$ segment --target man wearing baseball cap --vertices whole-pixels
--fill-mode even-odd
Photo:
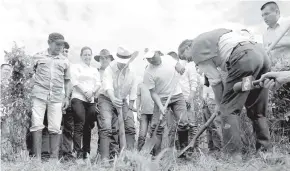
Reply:
[[[180,145],[182,147],[187,146],[188,142],[188,123],[186,103],[179,84],[179,80],[180,74],[184,74],[184,67],[181,72],[181,70],[179,62],[170,56],[166,55],[163,56],[161,52],[156,50],[146,52],[144,56],[147,60],[149,62],[149,66],[146,68],[143,81],[146,86],[149,90],[152,98],[154,102],[153,117],[151,125],[151,135],[153,130],[157,129],[157,137],[158,140],[154,147],[153,152],[154,157],[159,154],[161,150],[162,135],[165,127],[168,113],[166,108],[164,106],[168,98],[173,90],[173,93],[168,106],[173,112],[173,113],[179,122],[177,126]],[[159,121],[160,115],[165,115],[159,127],[157,128],[156,127]]]
[[[70,90],[69,85],[70,79],[69,72],[69,63],[68,59],[61,54],[64,46],[64,36],[59,33],[51,33],[48,38],[48,43],[49,47],[47,50],[40,52],[33,56],[34,66],[34,85],[32,91],[32,115],[31,119],[32,123],[30,130],[32,132],[33,150],[35,156],[39,161],[41,158],[42,130],[44,127],[43,122],[46,109],[47,110],[48,126],[49,135],[50,143],[50,159],[58,159],[59,145],[61,130],[62,111],[68,107],[69,103],[69,98]],[[63,94],[63,88],[66,91]]]

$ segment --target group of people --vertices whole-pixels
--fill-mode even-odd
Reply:
[[[214,30],[201,34],[194,39],[183,41],[178,48],[178,53],[172,51],[165,54],[159,50],[153,49],[146,50],[144,56],[148,63],[144,71],[143,81],[139,83],[133,71],[126,65],[136,53],[131,52],[123,47],[117,48],[117,54],[113,55],[106,49],[101,50],[99,54],[93,57],[93,50],[89,47],[83,47],[80,52],[81,63],[71,65],[68,59],[69,44],[64,40],[64,36],[58,33],[49,34],[48,41],[49,48],[33,56],[34,66],[32,97],[32,113],[30,130],[32,135],[32,155],[40,160],[45,152],[52,160],[61,157],[69,159],[76,158],[88,159],[91,149],[91,131],[97,123],[99,137],[98,148],[102,160],[108,160],[118,154],[120,150],[119,126],[118,117],[121,109],[125,126],[126,148],[134,149],[136,129],[133,112],[137,112],[140,123],[137,149],[141,150],[145,143],[148,129],[152,135],[153,130],[157,129],[157,140],[152,153],[155,157],[161,152],[162,137],[166,124],[170,129],[169,133],[170,147],[174,146],[174,137],[177,132],[180,148],[186,147],[197,131],[197,112],[194,107],[200,78],[204,79],[204,107],[210,106],[210,113],[219,113],[221,132],[215,134],[213,129],[208,132],[208,144],[211,151],[218,151],[222,149],[233,157],[239,158],[242,150],[242,142],[240,134],[240,124],[239,115],[245,105],[248,117],[252,120],[254,131],[256,135],[256,150],[266,150],[271,147],[269,130],[266,116],[268,100],[268,89],[276,88],[289,81],[290,72],[270,72],[272,61],[278,54],[283,52],[284,59],[290,58],[290,33],[286,34],[272,52],[276,52],[272,57],[265,51],[278,36],[280,27],[277,23],[280,13],[276,2],[268,2],[261,7],[262,15],[269,27],[264,37],[265,49],[248,36],[243,35],[241,31],[235,31],[223,28]],[[233,85],[250,75],[259,80],[262,87],[244,92],[234,92]],[[101,64],[97,70],[90,65],[92,58]],[[218,142],[213,144],[210,137],[214,135],[221,136]],[[159,125],[160,114],[164,116]],[[208,114],[204,116],[205,121],[209,118]],[[205,88],[210,86],[213,90]],[[169,100],[168,106],[164,105]]]

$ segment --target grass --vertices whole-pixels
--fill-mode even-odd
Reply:
[[[289,147],[283,146],[283,148],[276,148],[275,147],[271,153],[260,153],[260,155],[250,155],[242,162],[237,162],[228,158],[221,156],[216,157],[210,156],[202,152],[200,152],[195,156],[188,160],[176,159],[174,156],[176,155],[175,151],[169,150],[164,150],[163,155],[154,161],[152,161],[150,157],[146,156],[135,151],[123,151],[113,162],[110,167],[106,167],[101,161],[90,164],[86,164],[81,160],[76,163],[61,163],[57,161],[52,161],[40,163],[30,159],[26,152],[21,153],[17,160],[14,162],[2,162],[1,170],[6,171],[58,171],[62,170],[71,171],[85,171],[89,170],[110,171],[147,171],[168,170],[183,171],[228,171],[272,171],[276,170],[280,171],[289,170],[290,166],[290,160],[289,151],[282,149],[289,149]]]

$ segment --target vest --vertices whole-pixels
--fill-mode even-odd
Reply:
[[[221,28],[220,29],[216,29],[209,32],[206,32],[201,34],[193,40],[191,47],[192,53],[192,59],[197,66],[199,63],[213,58],[219,56],[219,50],[218,43],[221,36],[232,31],[232,30]]]

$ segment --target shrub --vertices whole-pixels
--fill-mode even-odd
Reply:
[[[6,52],[5,59],[12,67],[12,74],[10,79],[7,85],[1,85],[1,145],[1,160],[14,160],[16,155],[26,148],[25,140],[27,132],[29,126],[29,122],[31,113],[31,105],[30,94],[31,90],[30,73],[32,73],[32,64],[31,57],[25,54],[24,49],[19,47],[15,44],[11,51],[12,52]]]

